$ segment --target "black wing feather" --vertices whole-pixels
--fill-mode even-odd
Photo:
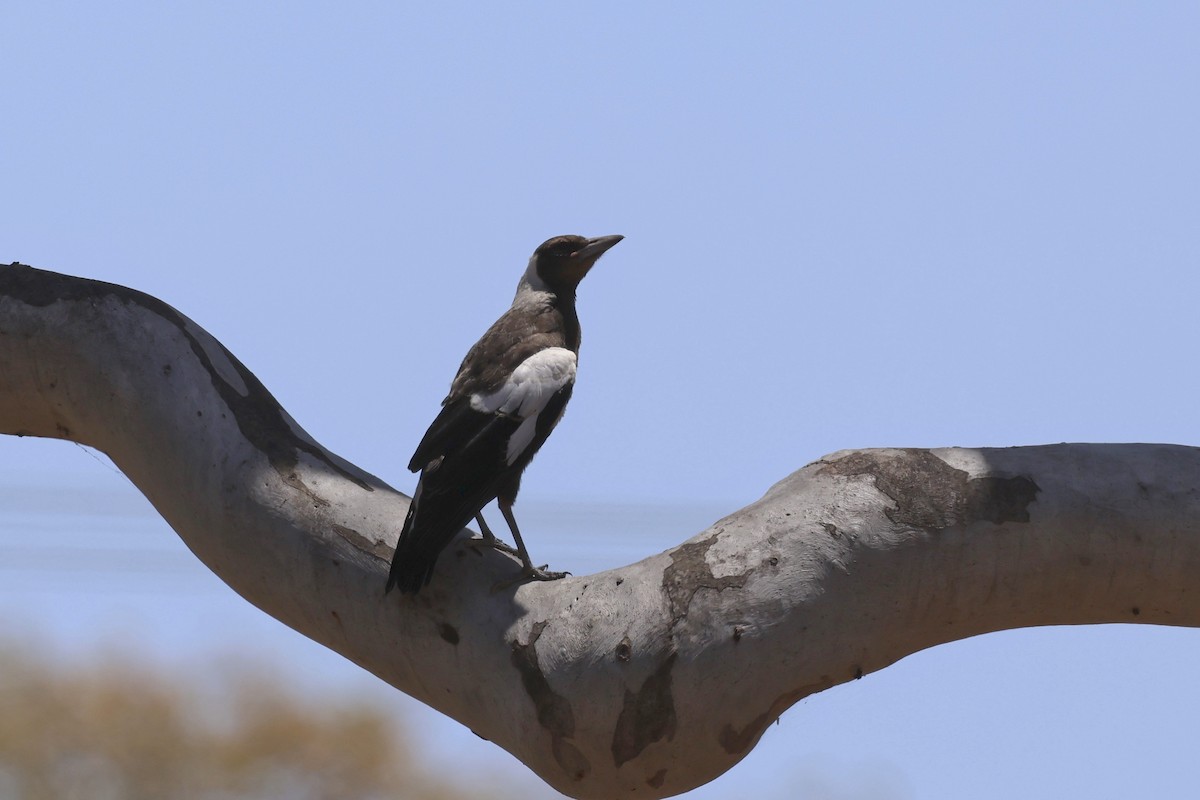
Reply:
[[[434,423],[414,456],[414,463],[423,460],[422,473],[415,496],[406,516],[392,562],[387,589],[398,586],[403,593],[415,593],[429,582],[440,553],[486,504],[503,492],[511,500],[515,498],[521,474],[558,422],[573,391],[573,384],[568,384],[553,395],[539,415],[534,438],[526,449],[511,465],[507,463],[508,441],[523,421],[519,417],[477,412],[464,402],[465,410],[446,407],[438,417],[456,420],[453,425]],[[453,450],[434,447],[433,442],[454,444]]]
[[[423,469],[437,457],[456,450],[482,427],[482,421],[475,418],[486,416],[471,408],[469,397],[460,397],[446,403],[426,432],[417,447],[408,465],[410,472],[417,472]]]
[[[523,420],[512,416],[477,412],[464,402],[461,408],[446,407],[437,419],[453,419],[453,425],[434,423],[414,456],[414,465],[423,470],[415,497],[406,517],[392,562],[387,589],[397,586],[405,593],[415,593],[430,580],[438,556],[484,505],[496,497],[498,490],[512,469],[506,462],[508,441]],[[436,443],[453,447],[436,447]]]

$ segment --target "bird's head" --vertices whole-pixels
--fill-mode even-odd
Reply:
[[[573,291],[598,259],[609,249],[624,238],[620,234],[590,238],[574,235],[565,235],[551,238],[538,247],[532,256],[526,278],[532,286],[534,277],[552,291]]]

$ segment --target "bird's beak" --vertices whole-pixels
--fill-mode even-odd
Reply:
[[[573,254],[573,258],[589,265],[593,263],[608,250],[623,239],[623,235],[609,235],[589,239],[587,244]]]

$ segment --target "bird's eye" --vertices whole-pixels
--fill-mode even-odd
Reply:
[[[581,241],[573,237],[558,237],[548,241],[539,249],[544,254],[554,257],[563,258],[571,256],[581,247],[585,240]]]

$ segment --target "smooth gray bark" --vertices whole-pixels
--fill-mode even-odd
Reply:
[[[13,265],[0,267],[0,433],[69,439],[101,449],[127,474],[202,561],[249,602],[513,753],[556,789],[577,798],[666,797],[707,782],[740,761],[778,714],[807,695],[880,668],[923,648],[989,631],[1036,625],[1124,621],[1200,625],[1200,449],[1169,445],[1060,445],[1003,449],[869,450],[833,453],[777,483],[762,499],[669,551],[611,572],[490,591],[515,570],[510,557],[456,543],[444,554],[432,584],[415,598],[383,594],[390,554],[409,499],[318,445],[289,417],[253,375],[211,336],[166,304],[130,289]]]

